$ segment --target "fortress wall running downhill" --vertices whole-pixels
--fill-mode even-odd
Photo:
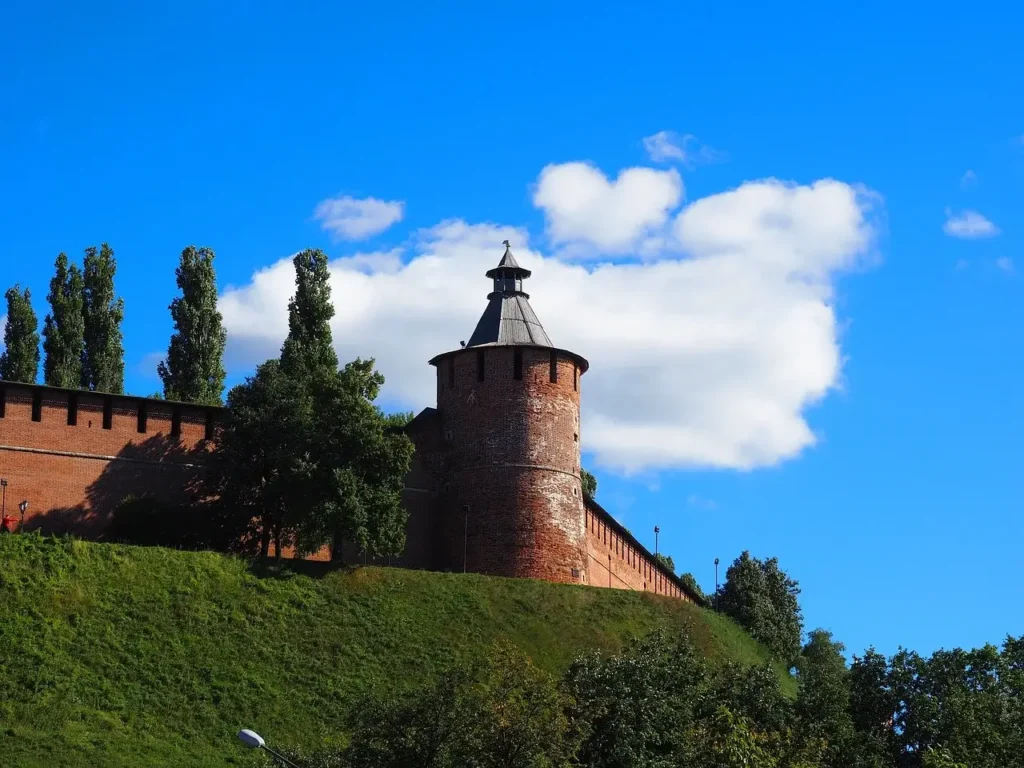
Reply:
[[[17,506],[23,499],[29,502],[24,528],[54,533],[71,533],[92,538],[100,537],[117,505],[128,495],[151,496],[170,503],[189,500],[221,409],[170,403],[159,400],[0,382],[0,478],[7,480],[6,513],[18,517]]]
[[[616,523],[609,514],[592,502],[586,504],[586,521],[590,582],[592,586],[650,592],[695,602],[692,596],[686,592],[676,577],[656,563],[652,555],[637,543],[627,531]]]

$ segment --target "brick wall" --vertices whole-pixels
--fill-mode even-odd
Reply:
[[[554,581],[586,583],[587,557],[580,471],[579,430],[580,372],[576,358],[567,352],[542,348],[478,347],[457,351],[435,359],[438,378],[438,410],[442,440],[438,505],[439,567],[498,575],[539,578]]]
[[[588,503],[585,514],[590,583],[594,586],[652,592],[693,602],[693,598],[680,587],[676,579],[671,578],[661,567],[655,564],[653,556],[620,531],[607,514]]]
[[[37,386],[0,383],[0,477],[7,479],[7,512],[12,515],[21,499],[30,502],[24,528],[99,538],[117,504],[127,495],[152,495],[168,501],[188,501],[206,452],[208,431],[219,416],[220,410],[124,396],[109,396]]]

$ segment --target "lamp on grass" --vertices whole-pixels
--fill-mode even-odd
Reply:
[[[292,768],[300,768],[296,764],[290,761],[282,755],[266,745],[265,740],[257,733],[250,729],[243,729],[238,732],[238,739],[247,747],[251,749],[262,749],[267,752],[283,765]]]

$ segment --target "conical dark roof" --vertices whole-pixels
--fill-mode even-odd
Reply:
[[[509,242],[505,241],[506,250],[498,265],[487,272],[486,276],[494,280],[494,289],[488,296],[488,303],[466,347],[490,345],[526,345],[554,347],[529,303],[529,295],[522,290],[522,280],[528,278],[531,272],[519,265],[511,251]]]
[[[502,258],[497,266],[486,273],[486,276],[493,279],[500,270],[515,270],[519,277],[524,278],[528,278],[532,273],[528,270],[521,267],[518,263],[511,251],[510,242],[506,239],[503,243],[506,249]]]

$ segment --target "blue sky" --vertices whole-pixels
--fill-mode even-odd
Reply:
[[[508,232],[535,273],[528,290],[552,337],[593,360],[583,388],[585,461],[598,469],[600,500],[646,542],[659,524],[662,548],[710,589],[717,555],[726,565],[742,550],[772,556],[802,584],[806,624],[830,629],[853,650],[974,646],[1024,631],[1023,474],[1024,393],[1021,206],[1024,198],[1024,57],[1016,38],[1024,13],[1010,6],[862,3],[847,10],[749,4],[695,11],[674,3],[520,3],[503,8],[444,3],[351,8],[321,2],[270,10],[268,4],[23,4],[5,10],[0,35],[0,257],[4,282],[31,286],[40,318],[54,257],[109,240],[118,256],[118,288],[126,302],[127,388],[142,395],[159,389],[153,362],[166,345],[176,255],[189,243],[213,246],[232,339],[229,357],[233,382],[279,343],[290,253],[319,246],[337,259],[340,351],[376,355],[389,381],[389,406],[418,408],[431,404],[426,359],[468,336],[485,300],[484,270],[497,260]],[[571,310],[583,295],[631,318],[622,340]],[[738,278],[671,270],[679,260],[717,258],[735,250]],[[755,191],[784,222],[776,250],[763,249],[763,210],[728,192]],[[791,260],[757,291],[749,276],[777,256]],[[664,131],[665,145],[685,150],[653,159],[642,141]],[[665,409],[669,432],[658,433],[643,402]],[[837,179],[839,196],[819,204],[821,179]],[[347,197],[364,229],[346,228]],[[621,450],[622,436],[641,435],[645,446]],[[812,259],[810,288],[793,265]],[[403,337],[412,327],[429,329],[403,350]],[[657,378],[659,397],[632,397]],[[646,168],[628,187],[620,172]]]

